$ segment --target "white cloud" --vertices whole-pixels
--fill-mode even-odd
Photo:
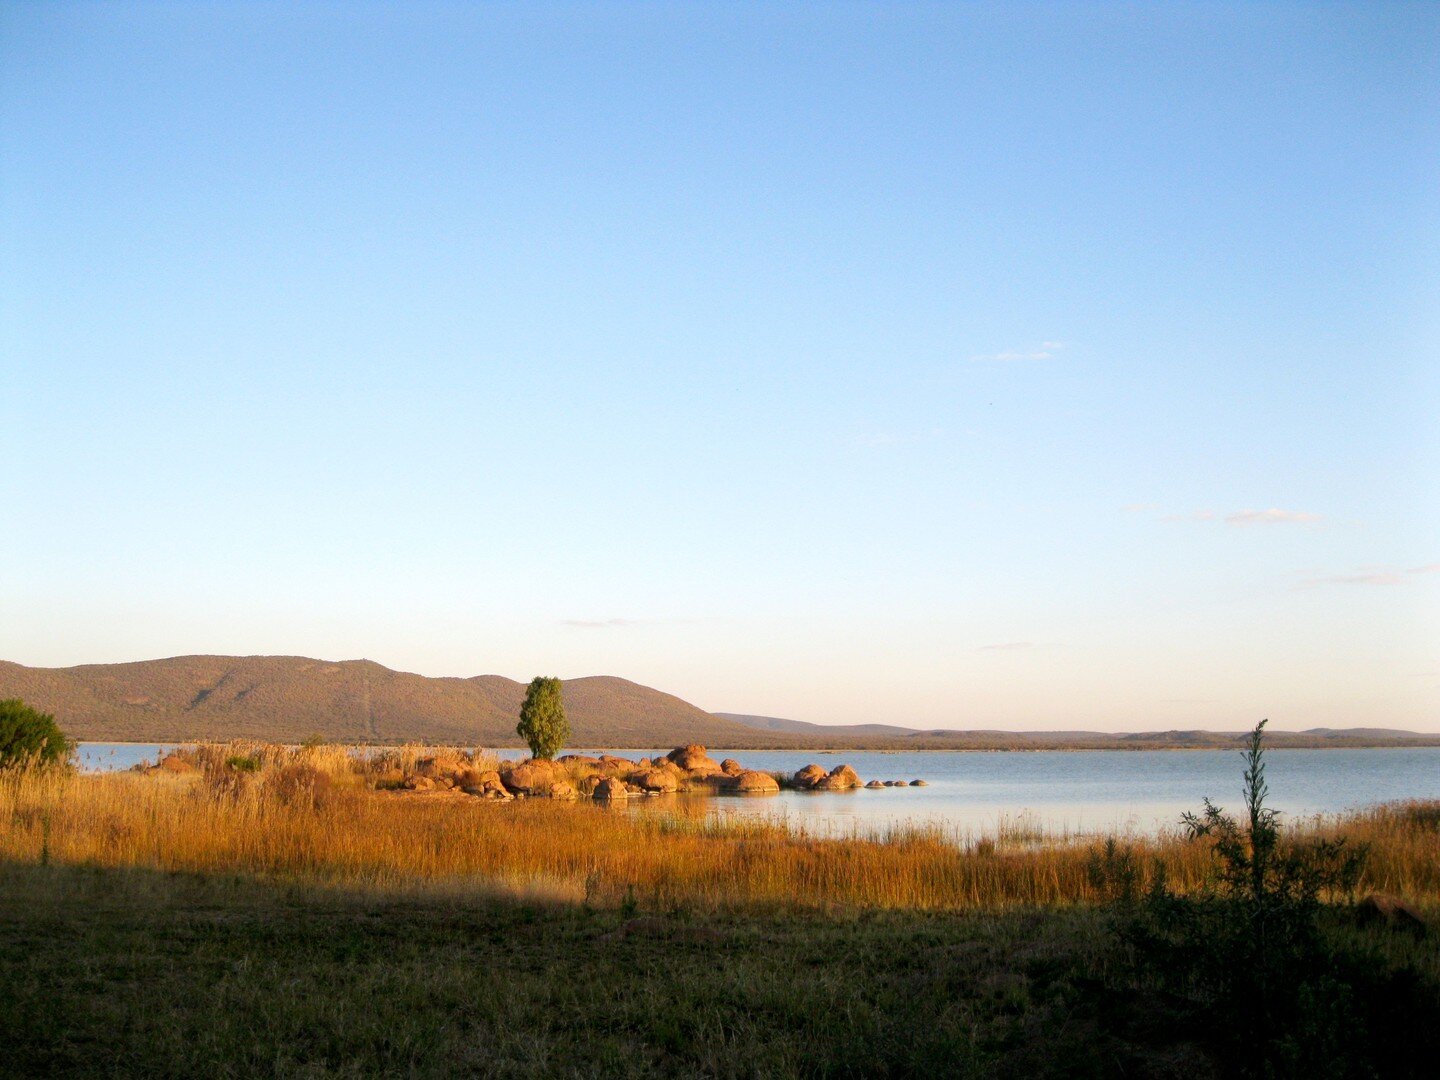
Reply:
[[[1350,585],[1393,586],[1405,584],[1416,576],[1440,572],[1440,562],[1404,569],[1392,566],[1362,566],[1348,573],[1314,576],[1302,582],[1298,587],[1305,588],[1327,585]]]
[[[1065,347],[1064,343],[1057,341],[1044,341],[1039,346],[1027,350],[1021,349],[1009,350],[988,354],[976,354],[969,357],[972,362],[1009,362],[1050,360]]]
[[[1374,570],[1350,574],[1334,575],[1311,579],[1303,583],[1301,587],[1308,588],[1325,585],[1345,585],[1352,584],[1376,586],[1387,586],[1400,584],[1406,579],[1401,575],[1390,571]]]
[[[1256,524],[1296,523],[1308,524],[1321,522],[1321,515],[1310,512],[1272,508],[1264,510],[1245,509],[1226,515],[1225,523],[1229,525],[1246,526]]]

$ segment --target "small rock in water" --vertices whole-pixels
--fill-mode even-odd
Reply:
[[[920,787],[928,786],[928,783],[922,779],[915,779],[911,781],[909,786]]]
[[[879,780],[873,780],[863,785],[868,789],[883,789],[886,785],[885,783]]]

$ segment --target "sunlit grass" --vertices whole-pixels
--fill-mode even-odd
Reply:
[[[457,793],[416,795],[374,791],[374,778],[386,769],[411,770],[435,748],[403,747],[362,759],[344,747],[287,748],[257,744],[196,747],[199,772],[191,775],[13,772],[0,778],[0,860],[240,875],[378,890],[524,894],[603,907],[638,902],[647,908],[776,909],[875,908],[945,910],[1086,904],[1102,899],[1086,871],[1094,839],[1051,833],[1024,817],[1004,821],[992,835],[974,835],[934,826],[896,826],[877,837],[817,837],[796,821],[719,818],[681,798],[675,811],[639,814],[584,801],[565,803],[542,799],[497,803]],[[1440,803],[1414,803],[1295,824],[1293,836],[1342,834],[1370,851],[1360,889],[1390,892],[1427,905],[1440,900]],[[1205,849],[1174,836],[1128,839],[1145,876],[1161,861],[1173,886],[1185,891],[1201,885],[1213,868]],[[470,752],[448,751],[474,768],[493,768],[494,761]],[[253,771],[235,767],[237,757],[255,762]]]

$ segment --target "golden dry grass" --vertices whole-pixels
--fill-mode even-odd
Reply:
[[[192,775],[13,772],[0,778],[0,859],[22,864],[39,862],[251,876],[388,891],[519,893],[610,907],[633,899],[652,911],[674,907],[818,909],[848,907],[942,910],[1081,904],[1101,899],[1086,872],[1094,843],[1060,836],[1049,843],[1003,833],[963,843],[939,830],[897,830],[884,840],[816,838],[795,827],[763,822],[718,822],[692,800],[678,799],[675,812],[657,814],[541,799],[501,804],[455,793],[417,795],[371,791],[368,779],[383,766],[411,767],[435,748],[405,747],[362,764],[344,747],[294,749],[256,744],[200,746],[194,754],[202,770]],[[1410,804],[1304,825],[1294,835],[1342,833],[1371,851],[1360,889],[1394,893],[1426,905],[1440,901],[1440,806]],[[1162,859],[1172,885],[1184,891],[1200,885],[1213,866],[1204,848],[1173,838],[1130,841],[1144,869]],[[255,772],[235,768],[237,757],[256,761]],[[490,763],[460,751],[448,752],[483,767]]]

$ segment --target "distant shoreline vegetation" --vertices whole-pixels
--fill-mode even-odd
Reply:
[[[1141,751],[1214,752],[1238,750],[1243,746],[1244,734],[1235,734],[1232,741],[1207,743],[1130,742],[1107,745],[1034,743],[1003,745],[935,745],[924,743],[896,745],[861,741],[820,743],[805,741],[779,743],[727,744],[714,747],[716,753],[768,751],[787,751],[835,754],[854,752],[883,754],[924,753],[1020,753],[1041,752],[1120,753]],[[1417,734],[1413,740],[1348,741],[1299,738],[1269,747],[1269,751],[1440,748],[1440,736],[1430,737]],[[177,746],[208,742],[226,742],[241,736],[188,736],[150,739],[80,738],[77,746]],[[603,747],[584,744],[576,748],[583,753],[611,750],[664,752],[660,742],[609,743]],[[414,740],[397,740],[347,743],[351,746],[382,749],[414,745]],[[486,748],[503,752],[527,750],[524,743],[485,743]],[[274,740],[283,745],[300,746],[303,738]],[[461,744],[425,744],[440,746],[455,746]]]

